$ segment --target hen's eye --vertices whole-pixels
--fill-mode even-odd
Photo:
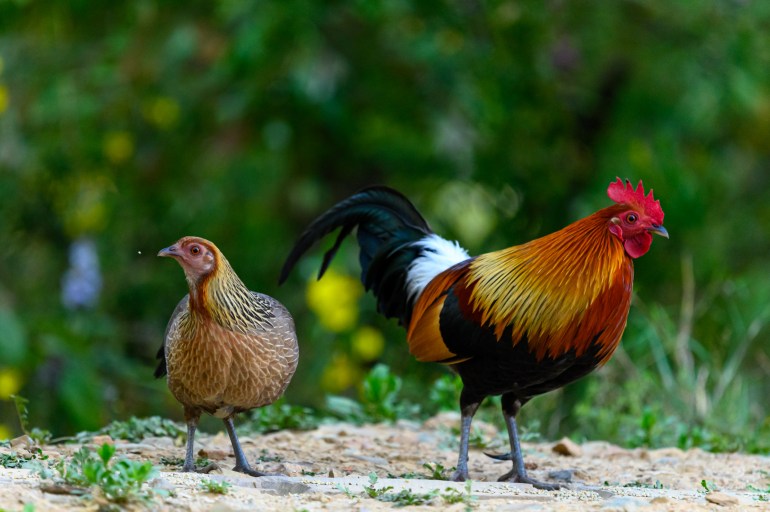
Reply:
[[[196,255],[200,253],[200,248],[197,246],[193,246],[190,250],[191,254]]]
[[[632,223],[636,222],[638,218],[637,215],[632,213],[633,214],[629,214],[626,219],[628,223]]]

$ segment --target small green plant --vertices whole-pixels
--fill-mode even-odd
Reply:
[[[663,489],[665,488],[662,483],[657,479],[653,484],[636,481],[630,482],[622,485],[624,487],[647,488],[654,489]]]
[[[373,422],[392,422],[400,418],[417,418],[419,411],[419,406],[407,402],[399,396],[403,381],[397,376],[392,374],[386,365],[378,364],[364,378],[358,403],[346,397],[336,396],[326,396],[326,408],[332,416],[355,423]]]
[[[413,506],[424,505],[429,503],[435,499],[438,495],[440,491],[436,490],[426,493],[416,493],[409,489],[404,489],[399,492],[380,495],[377,499],[380,501],[393,503],[395,507]]]
[[[486,439],[481,429],[475,425],[472,424],[469,437],[469,446],[473,448],[484,449],[489,447],[491,443],[491,440]],[[442,447],[447,447],[455,450],[459,447],[460,435],[461,434],[459,425],[455,425],[448,429],[449,436],[442,442]]]
[[[394,488],[391,486],[383,487],[378,489],[374,487],[378,480],[376,473],[372,472],[369,475],[369,479],[370,485],[364,488],[364,494],[370,498],[378,499],[379,498]]]
[[[770,485],[768,485],[766,489],[761,489],[749,484],[747,486],[747,490],[757,493],[757,494],[754,498],[755,500],[765,502],[770,501]],[[766,474],[767,472],[760,470],[762,473]]]
[[[199,487],[207,493],[224,495],[228,494],[230,489],[232,486],[231,484],[225,481],[218,481],[210,479],[205,479],[201,481],[201,482]]]
[[[414,479],[425,479],[426,477],[425,475],[420,473],[414,472],[407,472],[400,475],[395,475],[391,473],[388,473],[388,478]]]
[[[206,457],[202,457],[198,456],[195,461],[194,464],[196,468],[203,468],[212,464],[212,461]],[[182,462],[182,466],[183,464],[185,462]]]
[[[317,428],[320,421],[317,412],[310,408],[294,405],[287,404],[283,398],[274,403],[254,410],[250,413],[249,420],[242,425],[239,429],[253,433],[268,433],[283,430],[311,430]]]
[[[180,457],[173,457],[162,456],[158,459],[160,463],[165,466],[183,466],[184,462],[184,459]]]
[[[165,466],[173,466],[181,468],[184,464],[184,459],[180,457],[173,457],[161,456],[159,460],[160,463]],[[208,458],[204,457],[197,457],[194,463],[196,468],[202,468],[207,466],[211,464],[211,462]]]
[[[258,458],[259,462],[282,462],[283,458],[278,455],[270,455],[267,449],[262,449]]]
[[[40,461],[48,459],[48,456],[42,455],[42,451],[38,448],[33,450],[30,456],[19,455],[15,451],[7,454],[0,454],[0,466],[7,468],[18,468],[27,467],[30,461],[38,460]]]
[[[701,480],[701,485],[702,487],[707,493],[712,492],[718,490],[718,488],[714,483],[704,479]]]
[[[25,503],[22,509],[21,508],[21,512],[35,512],[35,507],[33,503]],[[7,509],[3,508],[0,508],[0,512],[7,512]]]
[[[22,431],[38,444],[45,444],[49,442],[52,437],[51,433],[47,430],[40,429],[36,427],[30,428],[29,423],[29,414],[27,406],[30,400],[18,395],[11,395],[10,397],[14,403],[19,421]]]
[[[345,494],[348,498],[355,498],[355,496],[352,492],[348,487],[338,483],[334,485],[338,490]]]
[[[466,505],[466,510],[471,509],[477,499],[472,494],[472,481],[469,480],[465,482],[464,492],[459,491],[456,489],[451,487],[447,487],[441,497],[445,503],[449,504],[462,503]]]
[[[456,411],[458,408],[460,395],[462,388],[462,381],[458,375],[452,374],[441,375],[434,383],[429,390],[428,397],[432,412],[445,411]]]
[[[114,421],[97,432],[99,434],[108,435],[113,439],[118,439],[127,440],[131,442],[138,442],[148,437],[169,437],[176,438],[186,435],[186,430],[179,424],[168,419],[157,416],[152,416],[145,418],[140,418],[132,417],[125,421]]]
[[[442,464],[438,463],[427,463],[427,462],[423,464],[423,468],[427,469],[429,471],[428,478],[434,480],[448,480],[447,471],[448,471]]]
[[[123,458],[114,461],[115,447],[109,444],[103,444],[95,453],[84,446],[68,460],[62,459],[53,466],[53,471],[40,467],[39,472],[42,479],[53,479],[54,483],[71,487],[71,493],[92,496],[96,493],[113,503],[124,504],[131,501],[152,499],[153,491],[143,489],[143,485],[158,473],[150,461],[143,462],[133,461]]]

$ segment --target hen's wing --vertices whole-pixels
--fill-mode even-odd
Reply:
[[[154,373],[155,378],[159,378],[165,376],[167,373],[166,356],[165,351],[170,332],[174,327],[180,316],[184,312],[188,309],[189,294],[183,297],[177,305],[171,316],[166,328],[164,335],[164,340],[155,357],[160,361]]]

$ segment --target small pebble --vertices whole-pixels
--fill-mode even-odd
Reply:
[[[110,435],[97,435],[92,438],[92,444],[99,446],[101,446],[104,444],[114,445],[114,442]]]
[[[12,448],[17,449],[22,447],[27,448],[32,446],[33,442],[31,438],[27,435],[23,435],[18,437],[11,440],[10,445]]]
[[[569,469],[564,470],[558,470],[549,472],[548,475],[549,479],[568,483],[572,482],[574,474],[575,474],[575,470]]]
[[[198,452],[198,456],[207,458],[211,460],[223,460],[232,454],[228,450],[216,449],[200,449]]]
[[[578,457],[582,455],[582,448],[570,439],[566,437],[564,437],[553,446],[552,450],[556,453],[567,456],[573,456]]]
[[[303,467],[298,464],[288,463],[282,463],[277,466],[276,471],[281,474],[288,476],[301,476],[303,471]]]
[[[730,506],[739,504],[739,501],[737,497],[721,492],[711,492],[706,495],[706,500],[711,503],[722,506]]]

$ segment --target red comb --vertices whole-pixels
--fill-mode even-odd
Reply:
[[[645,196],[645,193],[641,179],[635,190],[630,181],[626,179],[625,184],[618,176],[617,181],[611,183],[608,188],[607,193],[610,199],[619,204],[626,204],[639,207],[657,224],[663,224],[664,213],[659,201],[654,199],[652,189],[650,189],[649,194]]]

